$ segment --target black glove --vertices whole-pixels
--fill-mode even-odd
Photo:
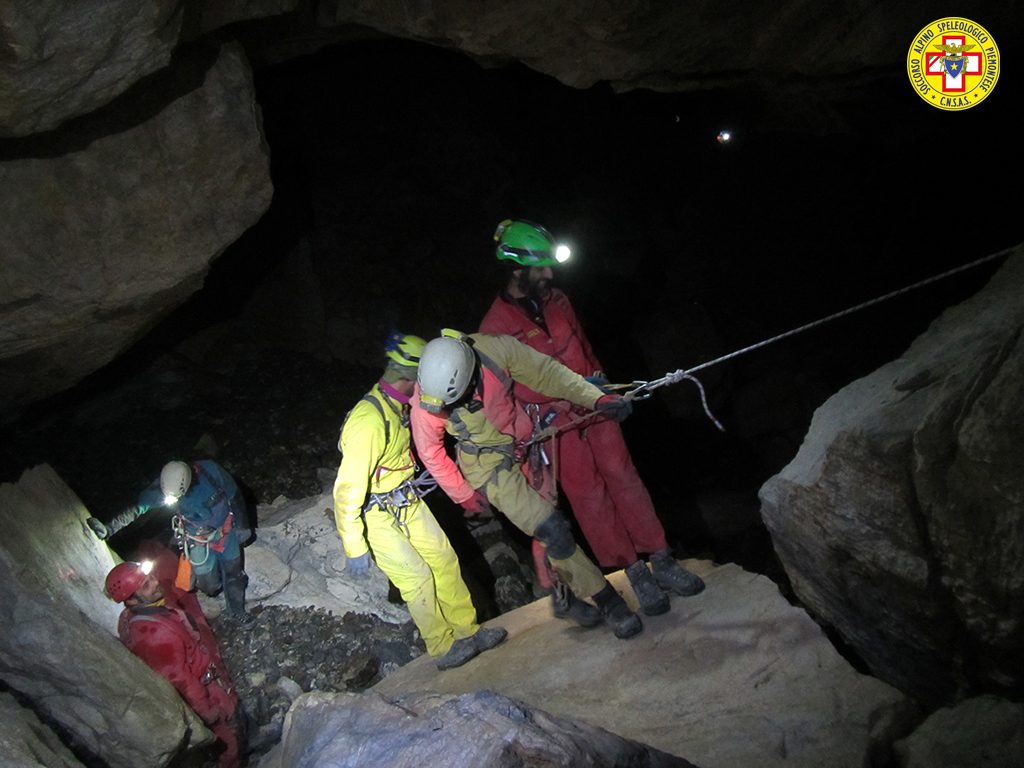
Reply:
[[[107,536],[112,536],[135,521],[139,517],[143,514],[143,510],[137,505],[131,505],[112,519],[106,526]]]
[[[86,521],[87,525],[100,540],[106,540],[109,534],[106,526],[99,520],[93,517],[89,517]]]
[[[595,410],[600,413],[617,422],[622,422],[632,413],[632,403],[620,395],[614,394],[606,394],[597,400],[595,406]]]

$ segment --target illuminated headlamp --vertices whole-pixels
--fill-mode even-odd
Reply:
[[[178,502],[179,498],[178,496],[168,495],[164,495],[164,505],[169,506],[173,506]]]
[[[139,570],[144,574],[148,576],[152,571],[154,567],[154,561],[150,560],[143,560],[139,565]]]
[[[567,245],[561,244],[555,248],[555,260],[559,263],[564,263],[569,260],[571,254],[571,250]]]

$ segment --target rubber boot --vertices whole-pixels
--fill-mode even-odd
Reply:
[[[507,631],[501,627],[493,628],[480,628],[473,637],[478,652],[483,652],[492,648],[503,642],[507,636]]]
[[[660,552],[653,553],[650,558],[655,581],[660,586],[682,596],[690,596],[695,595],[703,591],[705,587],[703,580],[696,575],[681,567],[672,555],[670,550],[666,549]]]
[[[474,636],[463,638],[456,640],[448,651],[438,659],[436,665],[439,670],[445,670],[460,666],[464,664],[479,654],[480,651],[476,644]]]
[[[605,587],[593,597],[599,608],[603,619],[612,628],[616,638],[625,639],[637,635],[642,631],[643,626],[639,616],[631,611],[623,599],[610,583],[606,583]]]
[[[576,597],[565,583],[557,581],[553,584],[552,601],[554,617],[562,619],[569,619],[584,627],[594,627],[603,622],[601,611],[596,607]]]
[[[659,587],[644,561],[639,560],[626,569],[626,573],[639,602],[642,612],[648,616],[662,615],[670,610],[670,602],[668,597]]]
[[[248,582],[248,576],[242,568],[241,558],[223,562],[223,588],[227,610],[235,616],[245,615],[245,594]]]

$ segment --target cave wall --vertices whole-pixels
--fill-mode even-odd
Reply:
[[[89,2],[10,0],[0,7],[0,30],[5,53],[0,68],[0,178],[0,226],[14,234],[2,255],[5,301],[0,306],[3,409],[10,411],[69,387],[108,362],[199,287],[208,265],[266,211],[272,194],[246,57],[228,44],[200,87],[169,102],[157,115],[133,117],[137,99],[158,78],[173,78],[187,68],[188,46],[245,40],[250,57],[263,64],[311,52],[335,40],[390,35],[463,51],[486,65],[518,61],[577,89],[608,82],[616,89],[695,90],[738,85],[754,86],[787,104],[773,113],[812,133],[842,118],[829,98],[864,99],[876,83],[898,80],[907,39],[935,14],[926,2],[850,3],[823,9],[808,0],[731,9],[703,0],[669,4],[560,2],[517,4],[514,8],[455,0],[423,4],[336,1],[260,0],[209,3],[187,0]],[[1000,39],[1010,39],[1022,24],[1009,8],[992,9],[984,22]],[[81,120],[97,115],[132,126],[84,139]],[[497,98],[493,110],[521,109]]]
[[[272,197],[268,164],[246,56],[237,45],[225,46],[199,89],[181,96],[152,118],[119,133],[99,138],[80,150],[54,157],[28,157],[0,163],[0,225],[6,234],[3,262],[3,330],[0,334],[0,394],[10,407],[42,398],[70,386],[123,351],[161,317],[199,287],[211,260],[259,218]]]
[[[203,746],[213,738],[202,723],[168,683],[127,650],[115,636],[120,607],[103,594],[103,583],[115,561],[109,548],[94,536],[84,522],[90,513],[51,468],[43,464],[25,472],[17,483],[0,485],[0,517],[3,521],[3,535],[0,539],[0,579],[4,586],[0,603],[0,679],[5,689],[16,692],[20,700],[60,732],[90,765],[98,758],[113,768],[164,765],[186,748]],[[43,734],[42,742],[57,744],[57,738]]]
[[[817,410],[797,457],[761,488],[762,515],[797,594],[816,615],[835,628],[876,675],[926,702],[941,703],[984,691],[1019,698],[1024,692],[1024,482],[1021,437],[1024,433],[1024,345],[1024,246],[1018,246],[986,288],[968,301],[945,312],[900,358],[842,389]]]

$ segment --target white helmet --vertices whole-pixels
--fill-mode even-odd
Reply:
[[[456,338],[446,335],[429,342],[424,349],[420,361],[418,372],[418,381],[420,389],[420,405],[429,412],[438,413],[446,406],[454,403],[461,399],[473,380],[477,362],[475,354],[469,344],[461,338]]]
[[[191,484],[192,474],[188,464],[181,461],[171,461],[164,466],[161,472],[160,483],[161,490],[165,496],[165,503],[173,503],[186,493]]]

